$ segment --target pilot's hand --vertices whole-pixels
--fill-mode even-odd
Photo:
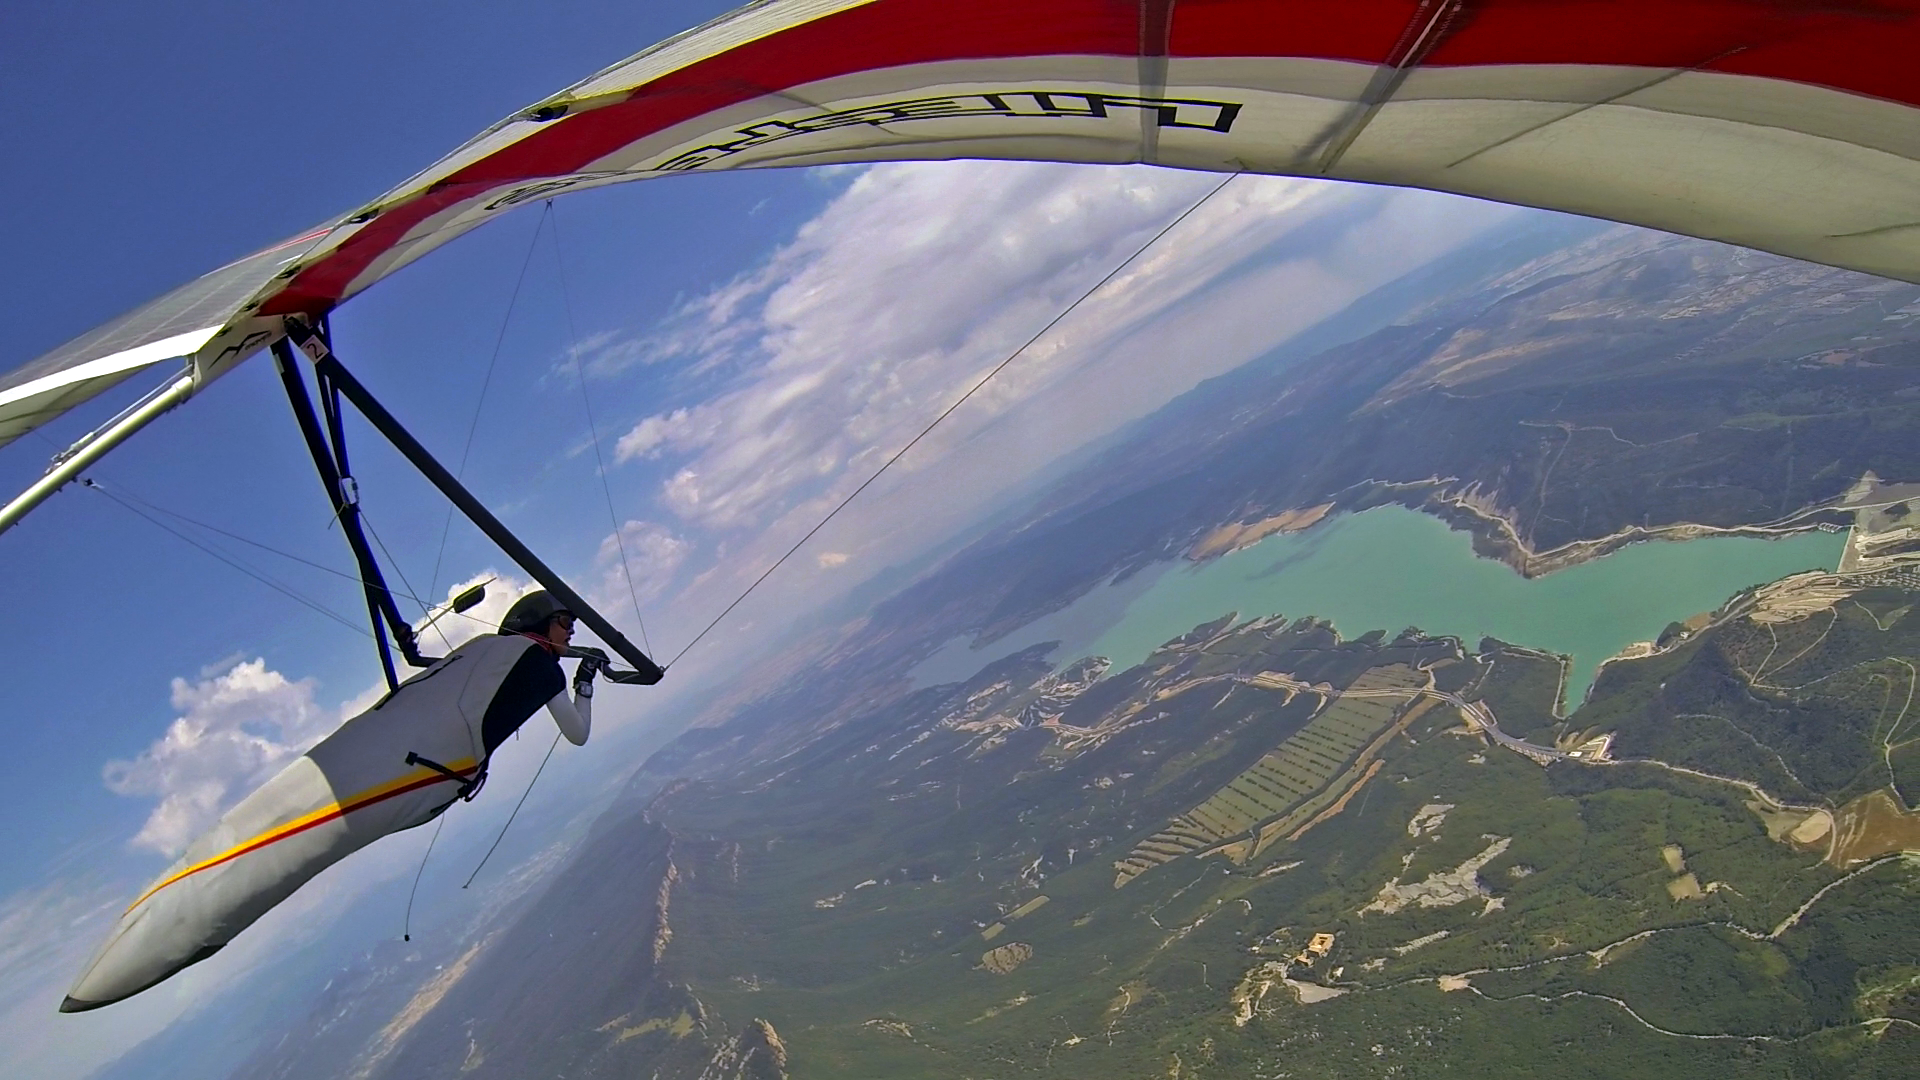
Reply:
[[[595,676],[608,663],[605,654],[596,649],[579,649],[578,652],[587,653],[579,659],[573,680],[573,686],[576,697],[591,697],[593,693],[592,682]]]

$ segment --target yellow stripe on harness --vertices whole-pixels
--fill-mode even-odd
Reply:
[[[196,873],[224,863],[288,837],[381,801],[436,783],[451,782],[450,778],[431,770],[422,769],[306,814],[267,831],[220,854],[182,869],[153,885],[128,907],[129,912],[166,887]],[[447,765],[450,771],[464,775],[477,770],[477,762],[468,758]]]

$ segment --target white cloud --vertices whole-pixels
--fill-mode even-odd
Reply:
[[[48,1011],[59,1002],[44,1000],[45,990],[32,984],[72,974],[75,960],[82,958],[88,945],[79,945],[74,939],[90,929],[104,929],[118,913],[119,890],[96,882],[87,883],[63,878],[0,899],[0,974],[0,1013],[41,997],[40,1006]]]
[[[660,504],[678,523],[630,521],[621,527],[636,590],[669,624],[697,629],[937,413],[1218,179],[1163,170],[946,162],[865,169],[792,243],[644,334],[593,337],[581,346],[590,378],[638,364],[674,363],[684,399],[634,425],[617,444],[618,463],[660,462]],[[1052,332],[847,511],[710,640],[725,640],[786,622],[770,614],[858,580],[842,567],[884,567],[974,521],[987,501],[1062,454],[1275,345],[1371,288],[1434,258],[1510,212],[1502,208],[1423,194],[1243,177]],[[241,654],[174,684],[175,719],[142,755],[106,768],[112,790],[156,802],[135,843],[173,852],[241,796],[385,689],[375,685],[337,707],[321,705],[313,679],[292,680]],[[293,936],[310,932],[366,883],[410,872],[424,833],[407,844],[388,842],[332,870],[239,940],[223,958],[103,1015],[112,1018],[153,1015],[143,1034],[210,997]],[[125,899],[124,888],[74,889],[0,902],[0,984],[44,996],[65,981]],[[490,631],[527,583],[501,578],[476,610],[440,620],[430,653]],[[618,545],[610,535],[599,545],[596,598],[611,615],[627,603]],[[0,995],[0,1037],[12,1057],[48,1002]],[[659,690],[602,696],[608,712],[649,709],[689,680],[679,667]],[[63,1047],[88,1019],[67,1017],[41,1050],[104,1061],[119,1049]],[[504,813],[511,800],[483,799],[476,809]],[[452,829],[485,827],[466,809]],[[518,777],[506,771],[496,783],[512,792]],[[717,648],[691,658],[735,660]],[[539,760],[529,746],[522,776]],[[489,574],[449,587],[448,597]]]
[[[171,704],[180,714],[137,759],[109,761],[102,773],[107,787],[118,795],[158,797],[158,803],[131,844],[174,856],[215,820],[230,803],[229,792],[251,790],[338,725],[340,713],[316,703],[314,680],[289,681],[258,658],[235,663],[223,673],[191,682],[177,677],[172,682]]]
[[[226,993],[248,988],[250,977],[322,935],[368,888],[409,879],[417,869],[431,830],[417,830],[376,844],[323,873],[237,938],[220,956],[108,1010],[56,1017],[61,996],[150,870],[140,861],[103,859],[91,851],[75,852],[67,862],[92,867],[81,874],[59,866],[37,887],[0,898],[0,1037],[9,1076],[77,1076],[90,1074]],[[132,845],[173,855],[252,788],[386,691],[376,682],[336,707],[321,705],[315,679],[291,680],[259,659],[236,653],[171,684],[175,718],[140,756],[106,765],[106,786],[119,794],[156,802]],[[422,643],[431,654],[494,630],[507,609],[532,583],[488,571],[448,587],[446,599],[485,581],[486,597],[466,614],[442,616],[447,642],[428,630]],[[447,912],[495,911],[502,882],[520,889],[520,874],[503,865],[485,890],[423,897],[414,932],[437,921],[445,932]],[[485,798],[453,815],[439,851],[471,851],[497,828],[514,804],[513,798]],[[507,748],[495,760],[494,775],[505,793],[526,785],[541,757],[532,744]],[[676,539],[662,545],[657,527],[629,522],[629,545],[648,552],[656,565],[669,563]],[[599,756],[562,754],[549,771],[618,765]],[[128,877],[108,881],[108,871]]]
[[[1037,165],[937,165],[894,166],[866,171],[793,241],[753,271],[693,302],[648,337],[653,357],[690,360],[694,370],[731,372],[729,387],[707,400],[643,419],[619,441],[618,459],[694,453],[661,489],[666,506],[691,523],[720,528],[763,523],[842,474],[855,462],[893,449],[968,386],[1217,179],[1135,169],[1090,170]],[[1061,336],[1036,348],[976,411],[993,412],[1079,357],[1074,339]],[[1332,188],[1268,182],[1264,199],[1292,205],[1322,197]],[[1117,304],[1096,338],[1116,333],[1151,313],[1156,304]]]
[[[496,632],[507,611],[518,598],[533,587],[533,583],[525,579],[489,569],[450,586],[434,609],[436,613],[446,608],[459,594],[476,585],[483,585],[486,590],[481,601],[466,612],[440,614],[429,629],[425,627],[426,615],[414,623],[423,651],[430,656],[450,650],[475,637]],[[367,707],[386,689],[378,684],[369,693],[343,706],[342,716],[350,716]]]
[[[1220,177],[1146,168],[971,162],[884,165],[863,170],[796,238],[742,276],[682,306],[672,317],[638,335],[604,341],[588,369],[605,375],[632,363],[676,362],[683,401],[639,421],[619,440],[618,462],[660,461],[659,504],[687,527],[731,541],[670,605],[679,612],[715,611],[984,375],[1218,182]],[[834,553],[878,567],[916,554],[966,525],[987,505],[1051,461],[1283,342],[1378,286],[1447,253],[1515,212],[1510,208],[1425,193],[1281,178],[1240,177],[1051,329],[821,534]],[[816,557],[784,569],[764,589],[798,598],[838,564]]]
[[[56,1011],[66,988],[126,903],[125,889],[90,874],[82,877],[62,876],[0,899],[0,1037],[9,1076],[86,1076],[178,1017],[183,1007],[164,999],[146,1002],[112,1015],[57,1016]]]
[[[634,601],[644,606],[664,593],[694,549],[694,543],[659,524],[629,519],[616,534],[610,534],[602,540],[596,556],[596,564],[602,575],[599,586],[591,600],[605,612],[619,611]]]
[[[682,408],[672,412],[648,417],[617,441],[616,448],[616,463],[623,463],[639,457],[657,457],[670,442],[683,450],[695,443],[689,438],[692,418],[689,410]]]

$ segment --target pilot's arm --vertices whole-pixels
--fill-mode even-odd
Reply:
[[[593,660],[581,660],[573,682],[573,696],[571,701],[564,690],[548,702],[547,707],[561,732],[573,745],[582,745],[589,739],[591,724],[591,702],[593,694],[593,675],[599,666]]]

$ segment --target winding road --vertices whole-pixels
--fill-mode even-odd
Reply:
[[[1460,710],[1471,726],[1499,745],[1542,764],[1560,760],[1585,760],[1554,748],[1531,743],[1502,731],[1492,710],[1484,701],[1468,701],[1456,694],[1431,688],[1391,688],[1337,691],[1327,686],[1304,683],[1281,674],[1269,672],[1257,675],[1230,674],[1222,678],[1238,683],[1263,688],[1317,693],[1330,698],[1341,696],[1360,698],[1401,697],[1429,697],[1443,701]]]

